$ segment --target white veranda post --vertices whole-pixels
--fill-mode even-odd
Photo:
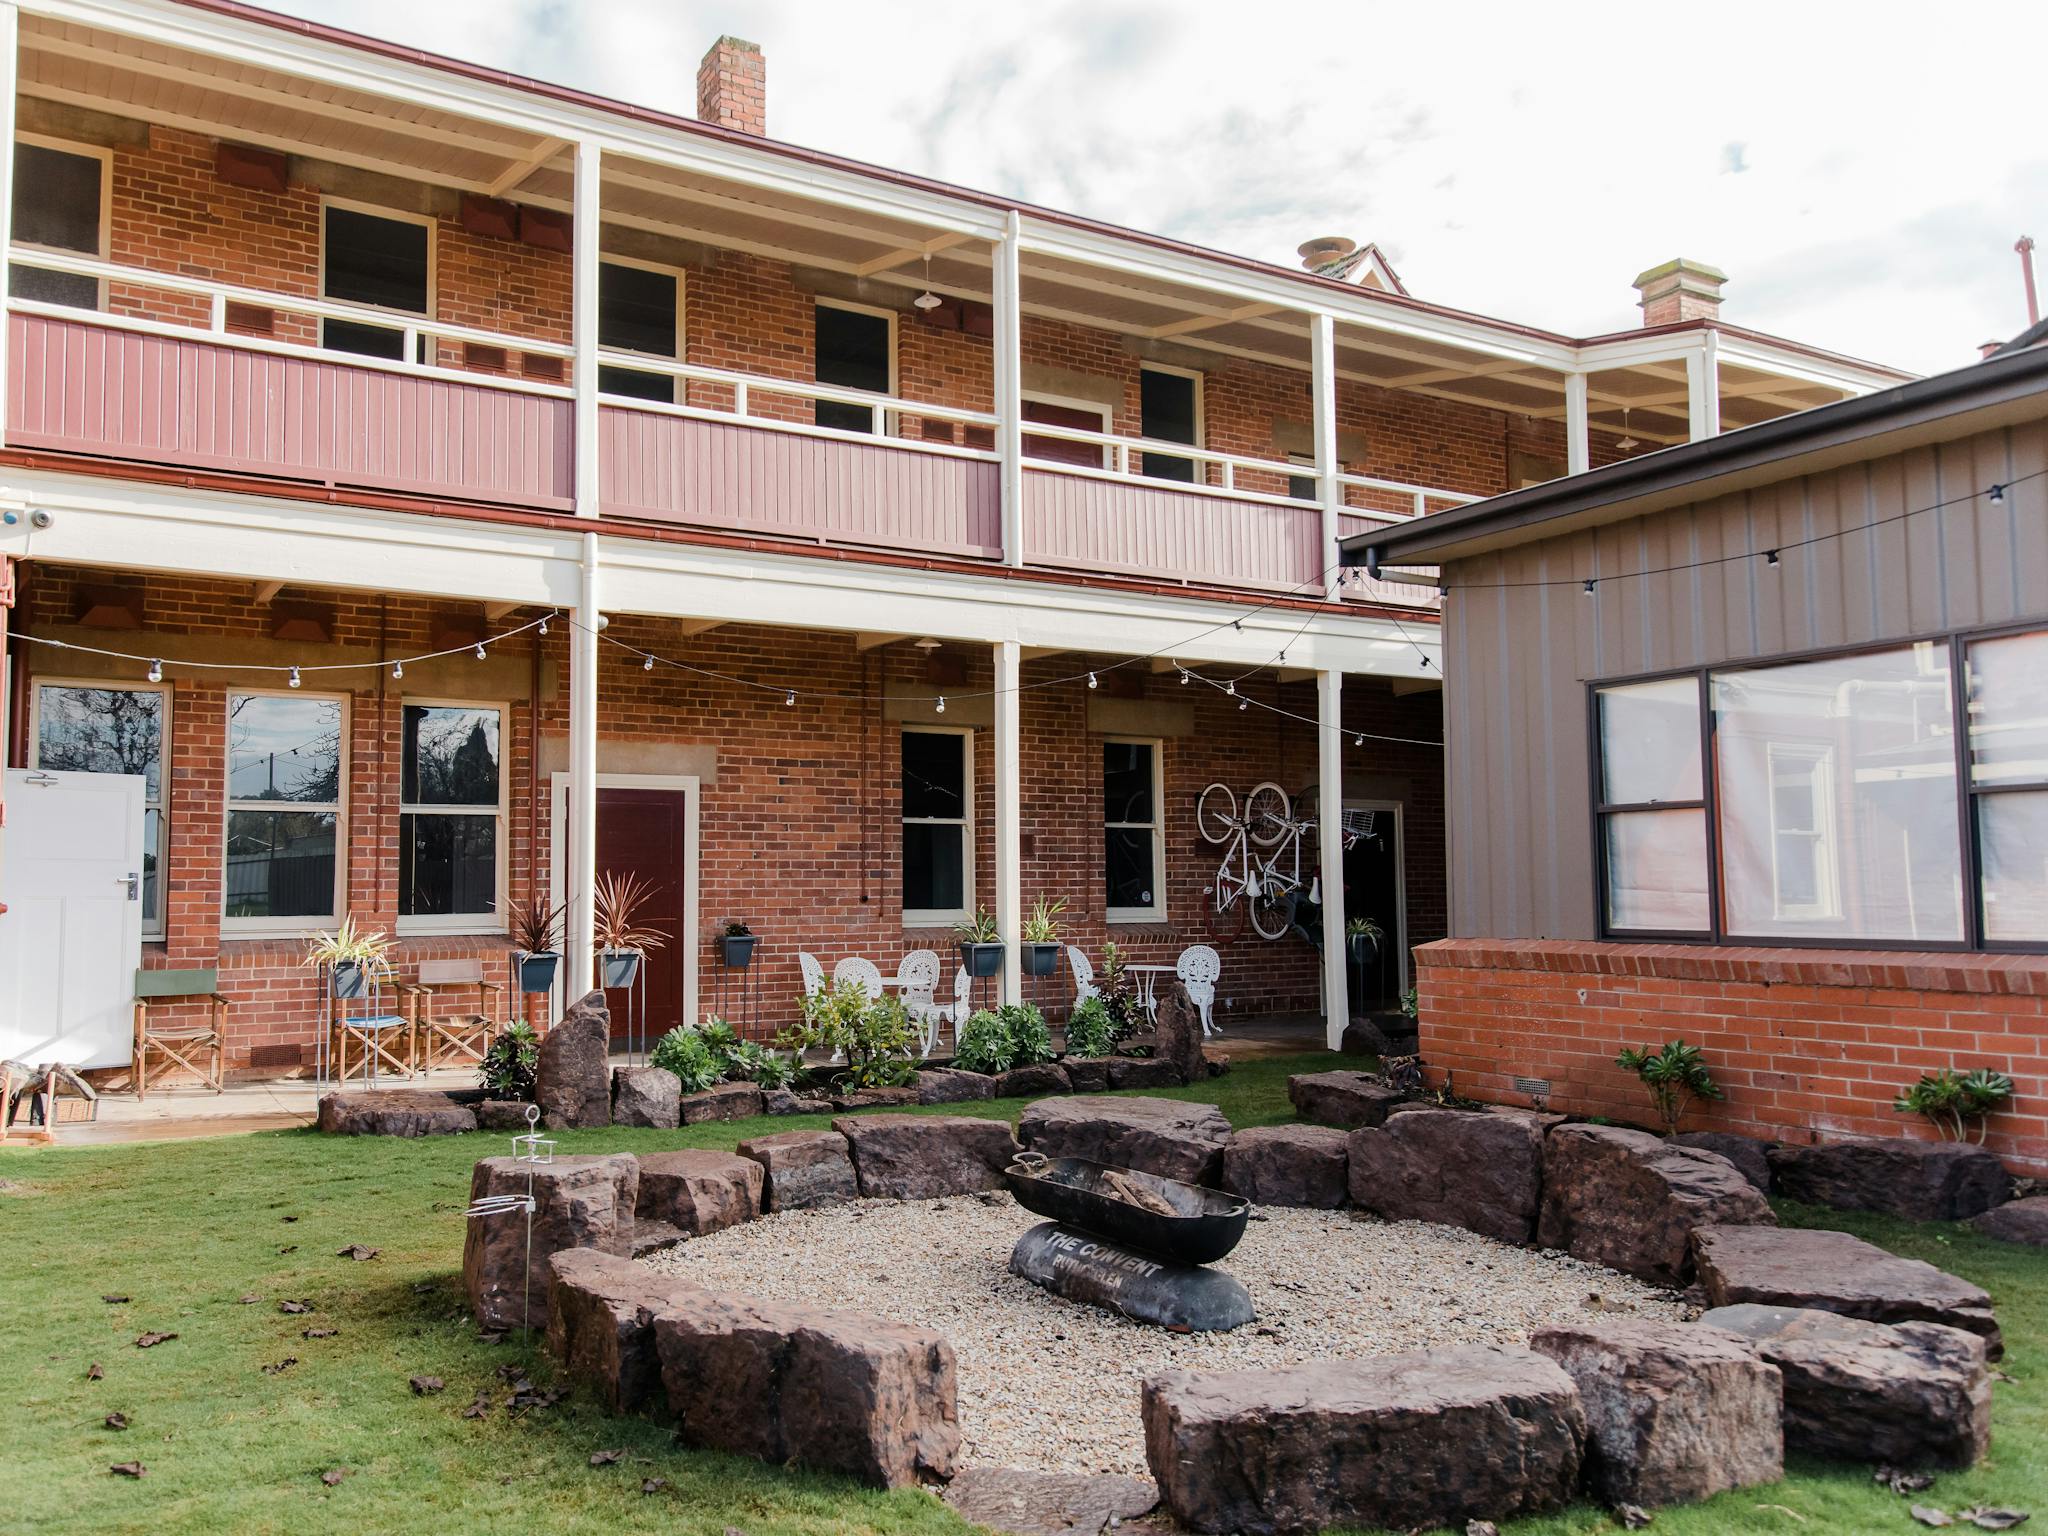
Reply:
[[[595,939],[594,888],[596,875],[597,773],[597,681],[599,646],[599,559],[596,533],[583,535],[581,587],[571,639],[570,694],[571,775],[568,799],[568,858],[564,861],[565,901],[568,906],[564,998],[573,1003],[592,989]]]
[[[1331,669],[1318,672],[1318,823],[1322,924],[1324,1021],[1328,1048],[1337,1050],[1349,1021],[1347,952],[1343,868],[1343,789],[1342,674]]]
[[[996,910],[1004,953],[1001,992],[1004,1003],[1022,1001],[1021,957],[1019,945],[1022,901],[1021,882],[1021,761],[1019,731],[1020,646],[1016,640],[1004,640],[994,646],[994,778]]]

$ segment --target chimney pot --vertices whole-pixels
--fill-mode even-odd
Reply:
[[[720,37],[705,54],[697,74],[697,117],[701,122],[766,137],[765,59],[759,45],[730,35]]]
[[[1349,255],[1357,249],[1357,242],[1347,237],[1327,236],[1312,239],[1300,245],[1296,251],[1305,270],[1315,273]]]
[[[1644,328],[1695,320],[1717,320],[1721,304],[1721,289],[1728,279],[1725,273],[1708,265],[1679,258],[1642,272],[1633,282],[1640,295]]]

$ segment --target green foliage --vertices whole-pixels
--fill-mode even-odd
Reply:
[[[1419,995],[1416,987],[1410,987],[1403,993],[1400,1003],[1400,1012],[1411,1021],[1419,1021]]]
[[[1113,940],[1103,944],[1103,968],[1097,988],[1112,1021],[1114,1041],[1119,1043],[1149,1030],[1150,1024],[1128,971],[1126,957]]]
[[[985,907],[978,907],[973,918],[956,923],[952,930],[954,937],[961,943],[1000,943],[1000,934],[996,918]]]
[[[735,1059],[743,1075],[765,1090],[789,1088],[796,1080],[800,1069],[795,1057],[780,1054],[754,1041],[742,1041]]]
[[[2015,1092],[2015,1082],[2005,1074],[1981,1068],[1962,1073],[1950,1067],[1926,1074],[1895,1100],[1895,1108],[1902,1112],[1917,1113],[1929,1119],[1944,1139],[1982,1143],[1988,1131],[1988,1116],[2009,1106]],[[1972,1121],[1977,1127],[1973,1138],[1969,1132]]]
[[[801,1024],[783,1032],[777,1043],[800,1056],[804,1050],[820,1049],[845,1057],[848,1067],[834,1078],[837,1083],[855,1089],[903,1085],[915,1074],[914,1054],[919,1039],[900,1000],[890,996],[870,1001],[863,989],[850,981],[841,981],[824,990],[808,993],[803,1000]]]
[[[670,1029],[656,1043],[649,1056],[650,1064],[673,1073],[680,1081],[682,1093],[702,1092],[724,1080],[720,1064],[701,1031],[687,1024]]]
[[[1041,944],[1060,942],[1060,918],[1066,907],[1065,899],[1048,900],[1040,897],[1022,923],[1020,936],[1023,942]]]
[[[1004,1004],[999,1010],[978,1010],[960,1031],[955,1052],[955,1064],[963,1069],[988,1074],[997,1074],[1014,1068],[1053,1060],[1051,1033],[1042,1014],[1033,1004]]]
[[[1074,1008],[1067,1023],[1065,1035],[1068,1055],[1101,1056],[1110,1054],[1121,1037],[1116,1022],[1106,1002],[1099,996],[1090,996]]]
[[[498,1032],[487,1048],[480,1067],[480,1079],[487,1096],[494,1099],[531,1101],[535,1096],[539,1037],[532,1027],[524,1022],[515,1022]]]
[[[1638,1076],[1647,1089],[1667,1135],[1675,1133],[1694,1099],[1720,1099],[1724,1095],[1713,1079],[1700,1049],[1680,1039],[1669,1042],[1660,1050],[1626,1048],[1616,1057],[1616,1064]]]
[[[740,1038],[726,1020],[711,1014],[698,1027],[680,1026],[664,1035],[650,1054],[650,1064],[672,1071],[682,1082],[683,1092],[697,1092],[727,1081],[750,1081],[765,1089],[788,1087],[797,1077],[798,1067],[794,1059],[779,1055],[757,1042]]]
[[[1384,929],[1372,919],[1365,916],[1356,916],[1349,919],[1346,924],[1346,936],[1348,940],[1367,940],[1377,952],[1384,937]]]

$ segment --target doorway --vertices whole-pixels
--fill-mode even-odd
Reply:
[[[1346,800],[1345,810],[1370,827],[1344,854],[1345,910],[1348,918],[1365,917],[1377,924],[1384,937],[1376,950],[1368,945],[1363,963],[1349,966],[1349,1000],[1352,1017],[1397,1010],[1407,985],[1408,960],[1405,930],[1405,894],[1403,876],[1401,812],[1397,802]]]
[[[642,981],[632,991],[608,990],[614,1045],[624,1044],[629,1034],[628,1001],[636,999],[641,1010],[637,1031],[642,1047],[670,1029],[697,1018],[696,950],[697,914],[698,781],[694,776],[598,775],[596,865],[600,874],[636,875],[652,892],[635,921],[663,936],[663,946],[644,957]],[[568,855],[567,814],[568,775],[559,774],[553,779],[552,900],[565,901],[563,872]]]

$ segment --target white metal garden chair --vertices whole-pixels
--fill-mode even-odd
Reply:
[[[1189,999],[1197,1008],[1205,1036],[1220,1033],[1213,1024],[1212,1013],[1217,981],[1220,977],[1220,958],[1216,950],[1206,945],[1192,945],[1182,951],[1176,961],[1175,972]]]
[[[799,951],[798,957],[805,995],[823,992],[826,988],[826,978],[822,965],[813,954]]]
[[[953,1000],[950,1004],[939,1005],[934,1009],[937,1016],[951,1023],[956,1050],[960,1030],[973,1014],[975,981],[965,967],[958,967],[955,974]],[[936,1029],[933,1044],[937,1043]]]
[[[942,969],[938,955],[928,948],[908,952],[901,959],[896,980],[897,994],[912,1022],[920,1030],[922,1054],[929,1057],[936,1046],[945,1011],[934,1001]]]
[[[849,982],[859,987],[870,1000],[879,1000],[884,992],[881,974],[875,963],[861,956],[849,956],[842,959],[835,965],[832,975],[834,985]]]
[[[1077,946],[1068,945],[1066,951],[1075,984],[1074,1007],[1091,998],[1100,996],[1100,991],[1095,981],[1092,965],[1084,951]]]

